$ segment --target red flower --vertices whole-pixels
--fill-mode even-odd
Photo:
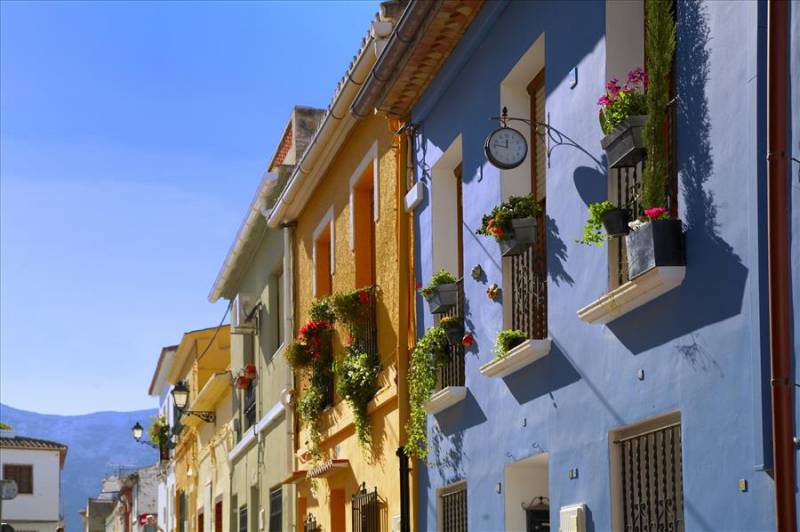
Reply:
[[[647,215],[651,220],[653,220],[664,218],[666,213],[668,212],[666,208],[660,207],[653,207],[655,208],[648,209],[643,212]]]
[[[237,377],[236,381],[236,385],[237,389],[241,390],[245,390],[249,386],[250,380],[250,379],[243,375],[241,375]]]
[[[365,291],[360,291],[362,292],[359,292],[358,296],[360,303],[365,305],[369,303],[370,301],[370,297],[369,293]]]
[[[244,376],[248,378],[249,379],[254,379],[256,376],[257,372],[255,364],[250,363],[246,365],[245,366],[243,370]]]

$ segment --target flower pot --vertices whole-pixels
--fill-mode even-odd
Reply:
[[[633,279],[656,267],[667,266],[686,266],[685,258],[682,225],[680,220],[655,220],[642,225],[637,231],[631,231],[626,237],[628,268],[629,279]]]
[[[445,331],[448,341],[451,346],[457,346],[461,345],[463,337],[464,337],[465,329],[463,322],[460,322],[445,329]]]
[[[642,130],[648,115],[630,116],[621,122],[619,126],[601,140],[601,144],[606,153],[609,168],[632,167],[642,161],[646,153],[645,146],[642,139]]]
[[[430,312],[434,314],[444,313],[456,306],[458,298],[458,287],[456,283],[449,283],[439,285],[431,289],[430,295],[426,298],[429,306]]]
[[[528,217],[526,218],[514,219],[511,221],[512,229],[511,233],[507,239],[499,241],[502,256],[513,256],[520,255],[532,245],[536,241],[537,225],[535,217]]]
[[[604,212],[601,216],[602,222],[606,231],[609,236],[622,236],[628,234],[630,229],[628,223],[630,220],[630,214],[628,209],[619,208],[615,208]]]

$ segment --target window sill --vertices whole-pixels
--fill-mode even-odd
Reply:
[[[647,303],[682,284],[686,270],[686,266],[659,266],[649,271],[609,292],[578,311],[578,315],[584,322],[606,324]]]
[[[503,378],[517,371],[539,359],[549,354],[551,346],[551,339],[534,339],[527,340],[518,346],[512,349],[503,357],[494,359],[488,363],[480,367],[480,373],[485,376],[491,378]]]
[[[431,415],[437,414],[451,407],[465,398],[467,389],[466,386],[449,386],[433,394],[431,398],[424,405],[426,412]]]

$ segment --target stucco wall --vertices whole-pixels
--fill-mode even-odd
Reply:
[[[431,467],[422,475],[420,529],[435,529],[435,489],[462,478],[467,478],[470,530],[500,530],[504,528],[503,496],[495,491],[506,464],[543,452],[549,453],[551,527],[558,527],[558,507],[581,502],[588,504],[590,531],[611,529],[608,431],[653,416],[679,409],[682,422],[686,529],[773,529],[773,486],[763,467],[768,446],[763,386],[767,386],[763,282],[764,216],[763,164],[758,147],[762,142],[763,66],[758,55],[762,12],[754,2],[678,2],[679,35],[677,52],[679,213],[686,226],[688,272],[682,286],[606,326],[583,323],[575,312],[608,290],[606,251],[575,244],[586,216],[586,204],[606,198],[607,182],[596,103],[605,83],[605,6],[602,2],[489,2],[413,113],[413,122],[419,123],[417,175],[428,184],[426,172],[460,133],[463,144],[465,270],[479,263],[487,274],[486,282],[465,281],[467,323],[477,339],[466,360],[467,399],[430,420]],[[477,368],[491,359],[494,336],[502,325],[502,302],[490,302],[485,295],[486,283],[502,285],[499,249],[492,240],[473,235],[483,215],[501,200],[500,172],[486,162],[482,145],[500,109],[499,83],[542,32],[545,36],[545,79],[548,121],[581,147],[555,147],[547,173],[547,242],[549,333],[553,346],[549,356],[502,380],[482,377]],[[430,190],[416,215],[417,283],[428,282],[432,269]],[[420,333],[433,323],[427,311],[418,313]],[[571,89],[568,82],[572,68],[578,67],[578,84]],[[745,493],[737,489],[739,478],[749,482]],[[568,470],[578,468],[578,478],[568,479]]]
[[[296,326],[301,326],[308,318],[308,309],[314,298],[311,281],[313,275],[312,252],[314,231],[329,209],[333,207],[334,235],[334,257],[333,292],[351,290],[356,287],[355,258],[351,246],[350,180],[375,144],[377,148],[378,194],[378,217],[375,227],[376,284],[379,288],[377,312],[378,348],[382,366],[380,401],[382,405],[370,413],[374,442],[372,454],[366,457],[359,447],[352,426],[350,408],[346,402],[340,401],[323,415],[323,451],[330,457],[347,458],[350,462],[350,468],[318,482],[317,495],[312,494],[307,483],[301,484],[297,494],[306,498],[308,511],[314,515],[324,530],[330,529],[330,490],[342,488],[348,508],[345,512],[348,530],[351,517],[349,509],[350,498],[363,481],[370,490],[377,485],[381,499],[386,501],[387,507],[381,514],[387,528],[392,516],[399,515],[398,464],[395,452],[398,445],[399,425],[395,384],[398,311],[398,262],[396,210],[398,206],[396,195],[396,155],[387,121],[374,115],[359,122],[330,166],[298,218],[296,230]],[[341,328],[336,343],[336,353],[341,353],[341,341],[347,337]],[[304,431],[300,436],[301,446],[307,439]]]
[[[11,521],[53,521],[58,522],[60,509],[60,459],[58,451],[9,449],[4,447],[0,452],[0,473],[4,464],[33,465],[33,495],[19,494],[15,499],[8,501],[3,501],[2,509],[3,513],[2,518]]]

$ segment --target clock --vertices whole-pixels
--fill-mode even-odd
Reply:
[[[501,169],[513,169],[520,165],[526,158],[528,149],[525,137],[518,130],[507,127],[500,127],[489,134],[486,140],[484,148],[488,160],[495,166]]]

